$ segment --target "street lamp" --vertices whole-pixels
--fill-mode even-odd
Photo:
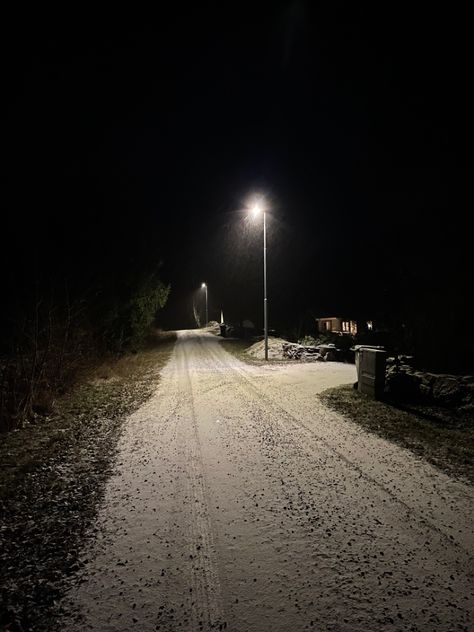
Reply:
[[[208,291],[207,284],[203,282],[201,286],[201,288],[205,289],[206,313],[206,325],[207,325],[209,321],[208,316]]]
[[[257,203],[251,208],[254,218],[258,217],[262,212],[263,216],[263,245],[264,267],[264,338],[265,360],[268,360],[268,321],[267,298],[267,276],[266,253],[267,248],[266,245],[266,208]]]

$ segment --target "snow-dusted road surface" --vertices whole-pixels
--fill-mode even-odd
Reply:
[[[322,405],[316,394],[329,386],[355,381],[355,366],[334,363],[259,367],[245,365],[223,350],[219,339],[207,332],[181,331],[172,358],[164,370],[156,394],[128,420],[120,443],[115,475],[110,479],[94,535],[86,551],[83,577],[69,593],[63,630],[137,631],[227,630],[236,632],[322,630],[472,630],[472,496],[470,487],[456,482],[400,448],[367,433]]]

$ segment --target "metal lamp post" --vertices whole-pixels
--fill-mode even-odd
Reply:
[[[205,289],[205,300],[206,312],[205,310],[206,318],[206,325],[207,325],[209,321],[208,316],[208,290],[207,285],[206,283],[202,283],[202,288]]]
[[[264,267],[264,346],[265,360],[268,360],[268,315],[267,292],[267,263],[266,226],[266,211],[264,207],[263,209],[256,203],[252,209],[254,216],[259,215],[261,211],[263,214],[263,245]]]

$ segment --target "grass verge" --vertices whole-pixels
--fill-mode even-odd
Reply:
[[[264,362],[253,357],[246,353],[246,351],[252,343],[252,341],[242,339],[232,338],[222,338],[221,343],[224,349],[238,359],[244,362],[258,365]]]
[[[360,393],[351,386],[344,385],[326,391],[320,395],[321,400],[331,408],[343,414],[367,430],[410,450],[452,476],[474,484],[474,424],[472,418],[439,408],[419,406],[402,409],[388,403],[374,400]]]
[[[144,351],[115,360],[109,360],[91,370],[74,390],[57,402],[55,414],[48,419],[3,436],[0,448],[0,574],[2,578],[0,628],[13,632],[17,630],[56,630],[60,616],[60,599],[66,588],[66,579],[80,569],[80,553],[85,538],[98,510],[113,463],[124,419],[154,393],[158,384],[160,371],[171,355],[175,340],[174,335],[159,334],[153,339]]]

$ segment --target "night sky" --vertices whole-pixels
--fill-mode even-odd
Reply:
[[[470,137],[472,70],[468,16],[396,4],[392,9],[364,8],[356,4],[298,2],[177,4],[146,15],[100,16],[88,13],[13,15],[4,21],[2,39],[3,92],[2,107],[3,286],[10,289],[30,283],[32,272],[66,277],[85,288],[99,269],[143,257],[162,262],[161,276],[173,289],[161,319],[165,327],[191,326],[191,302],[202,281],[209,283],[209,317],[217,318],[222,307],[227,321],[249,318],[262,325],[262,227],[248,222],[244,208],[251,194],[262,193],[268,201],[268,274],[271,327],[292,327],[309,312],[317,315],[389,313],[396,305],[428,300],[441,313],[454,305],[461,310],[472,299],[469,214],[473,213],[469,183],[472,172]]]

